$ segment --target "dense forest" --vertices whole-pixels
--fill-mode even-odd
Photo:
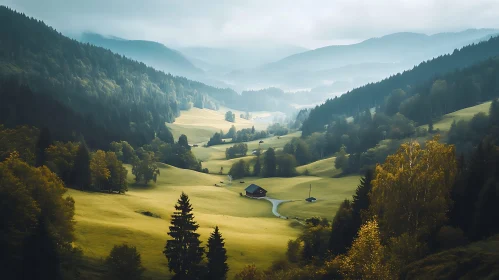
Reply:
[[[1,6],[0,14],[0,79],[17,81],[22,87],[27,86],[35,93],[48,96],[74,111],[73,115],[79,115],[84,119],[105,130],[109,131],[108,135],[114,140],[125,140],[136,146],[145,145],[153,139],[154,135],[165,122],[171,122],[178,116],[181,109],[187,109],[193,106],[204,108],[217,109],[216,99],[228,99],[232,96],[237,99],[237,93],[231,90],[212,88],[201,83],[163,73],[138,62],[126,58],[104,49],[87,44],[83,44],[65,37],[42,22]],[[107,137],[95,140],[96,147],[104,147],[110,143]],[[86,128],[74,128],[89,138]],[[11,112],[10,119],[16,119],[15,112]],[[29,116],[33,119],[41,116]]]
[[[308,118],[303,123],[302,128],[303,148],[299,151],[305,151],[308,153],[298,155],[295,149],[288,149],[290,154],[294,154],[299,163],[303,164],[336,154],[338,158],[336,167],[342,169],[344,173],[355,173],[373,167],[376,163],[381,162],[390,154],[396,151],[397,147],[406,139],[411,138],[423,139],[430,134],[439,133],[433,129],[433,123],[446,114],[499,97],[499,60],[496,56],[486,60],[465,68],[456,70],[446,73],[440,73],[431,79],[417,84],[417,80],[409,82],[412,86],[403,88],[397,88],[388,93],[374,108],[366,108],[362,111],[354,113],[350,119],[343,115],[336,115],[329,106],[333,101],[328,101],[323,105],[312,110]],[[494,44],[498,39],[492,39],[488,42],[466,48],[467,51],[476,47],[478,52],[483,44]],[[470,151],[472,145],[457,145],[458,152]],[[467,137],[465,133],[451,133],[451,138]],[[378,84],[373,84],[365,87],[374,91]],[[476,127],[481,122],[478,118],[473,123]],[[428,123],[428,127],[420,127]]]
[[[333,117],[343,115],[352,116],[371,108],[380,106],[394,90],[401,89],[407,93],[407,97],[419,94],[423,95],[422,85],[431,85],[430,81],[436,80],[441,75],[445,73],[454,72],[452,82],[456,82],[456,87],[461,87],[460,94],[469,97],[475,96],[476,92],[469,91],[478,83],[483,83],[486,77],[480,78],[473,75],[478,74],[475,68],[470,68],[466,71],[459,70],[473,65],[495,56],[499,55],[499,36],[483,42],[465,47],[450,54],[444,55],[422,63],[412,69],[398,74],[379,82],[365,85],[328,101],[312,110],[308,119],[303,124],[303,133],[306,137],[314,132],[323,131],[325,126],[330,122]],[[477,95],[473,101],[464,100],[457,106],[453,106],[454,109],[461,106],[465,107],[484,99],[486,96]],[[495,64],[494,60],[490,60],[476,67],[481,67],[486,71]],[[492,71],[486,75],[491,75],[487,81],[489,83],[496,72]],[[454,95],[452,100],[457,100],[457,92],[449,91]],[[416,121],[429,121],[420,118]],[[495,93],[488,91],[487,96]]]

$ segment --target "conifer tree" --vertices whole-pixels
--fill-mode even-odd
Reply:
[[[255,176],[259,176],[261,171],[261,168],[260,157],[258,156],[255,163],[253,170],[253,175]]]
[[[263,171],[263,176],[266,177],[274,177],[276,174],[277,161],[274,149],[270,148],[268,148],[268,149],[265,153]]]
[[[362,220],[363,213],[368,210],[369,206],[369,192],[371,191],[372,187],[371,181],[373,180],[374,173],[372,169],[368,169],[365,174],[365,177],[361,178],[360,183],[357,188],[355,193],[353,196],[352,207],[354,222],[356,226],[356,232],[360,228]]]
[[[45,126],[41,131],[39,135],[36,147],[36,161],[35,165],[37,166],[41,166],[45,164],[46,160],[46,155],[45,150],[52,144],[51,135],[49,129]]]
[[[176,211],[172,215],[170,230],[168,233],[172,239],[167,240],[164,251],[163,252],[168,260],[168,264],[169,270],[176,273],[175,279],[195,279],[200,271],[199,267],[204,251],[200,245],[199,234],[195,232],[199,226],[194,220],[194,216],[192,212],[193,208],[188,197],[185,193],[182,193],[175,207]]]
[[[210,236],[208,240],[208,250],[207,254],[208,262],[208,279],[219,280],[227,278],[227,272],[229,268],[226,262],[227,260],[227,255],[226,250],[224,247],[225,243],[219,230],[218,226],[216,226],[214,232]]]
[[[72,178],[73,184],[83,190],[88,188],[91,184],[90,156],[89,151],[85,143],[80,143],[75,160],[72,174]]]

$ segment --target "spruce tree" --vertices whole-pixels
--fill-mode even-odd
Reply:
[[[369,193],[372,188],[371,181],[373,180],[374,174],[373,170],[369,169],[365,172],[365,177],[361,178],[360,183],[357,188],[355,194],[353,195],[352,208],[354,221],[357,227],[356,231],[359,229],[362,221],[362,215],[369,207],[370,202],[369,201]]]
[[[255,163],[253,171],[253,175],[255,176],[259,176],[261,171],[261,168],[260,157],[258,156]]]
[[[91,184],[90,157],[89,151],[85,143],[81,142],[79,147],[77,153],[74,164],[72,175],[72,180],[73,184],[81,189],[81,190],[89,188]]]
[[[199,226],[194,220],[193,210],[188,197],[185,193],[182,193],[175,207],[176,211],[172,215],[170,230],[168,233],[172,239],[167,240],[164,251],[163,252],[168,260],[168,269],[176,274],[175,279],[194,279],[197,277],[200,270],[200,265],[204,251],[200,245],[199,234],[195,232]]]
[[[41,131],[37,142],[36,151],[36,161],[35,165],[37,166],[41,166],[45,164],[46,160],[46,156],[45,151],[52,143],[51,136],[49,129],[45,126]]]
[[[266,177],[275,177],[276,173],[277,161],[274,149],[270,148],[268,148],[268,149],[265,153],[263,171],[263,176]]]
[[[229,268],[226,262],[227,260],[227,255],[226,250],[224,247],[224,240],[219,230],[218,226],[216,226],[214,232],[210,236],[208,240],[208,250],[207,254],[208,262],[208,275],[207,279],[219,280],[226,279]]]

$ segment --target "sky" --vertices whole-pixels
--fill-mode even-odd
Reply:
[[[1,4],[41,20],[65,34],[77,34],[81,32],[92,32],[125,38],[156,41],[171,46],[183,47],[188,46],[231,47],[271,45],[292,45],[310,48],[315,48],[335,44],[348,44],[397,32],[416,32],[430,34],[445,32],[460,31],[471,28],[499,28],[499,0],[304,0],[131,0],[0,0]]]

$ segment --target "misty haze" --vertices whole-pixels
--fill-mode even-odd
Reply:
[[[263,0],[246,1],[152,0],[0,0],[0,264],[0,279],[44,280],[89,279],[133,280],[144,279],[272,280],[388,279],[499,279],[499,2],[494,0],[457,1]]]

